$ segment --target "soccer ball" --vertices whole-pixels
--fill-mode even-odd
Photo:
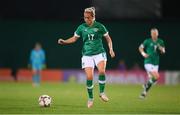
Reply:
[[[40,106],[43,107],[50,107],[51,103],[51,97],[47,95],[41,95],[38,100]]]

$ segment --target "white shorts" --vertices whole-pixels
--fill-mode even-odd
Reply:
[[[106,53],[100,53],[100,54],[89,56],[82,56],[81,60],[82,62],[82,67],[83,69],[87,67],[92,67],[93,68],[98,65],[99,62],[103,61],[107,61],[107,58]]]
[[[155,71],[158,72],[159,66],[158,65],[146,64],[144,66],[147,72],[151,72]]]

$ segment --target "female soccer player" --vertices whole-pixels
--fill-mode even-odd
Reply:
[[[159,64],[159,57],[160,53],[163,54],[165,53],[165,48],[164,41],[162,39],[158,38],[158,29],[154,28],[152,28],[151,31],[151,38],[146,39],[139,47],[139,51],[144,58],[145,58],[144,62],[145,66],[144,64],[146,70],[149,77],[149,79],[147,83],[143,85],[144,90],[143,91],[140,96],[140,98],[145,98],[147,94],[147,93],[151,87],[158,79],[160,77],[158,72]]]
[[[30,57],[30,63],[33,73],[32,79],[33,83],[33,86],[38,86],[40,83],[41,70],[45,67],[45,53],[43,49],[42,48],[40,43],[36,43],[34,48],[31,52]]]
[[[100,23],[95,21],[95,8],[93,7],[89,7],[91,8],[86,8],[84,11],[84,19],[85,23],[82,24],[78,27],[73,36],[66,40],[60,39],[58,41],[59,44],[69,44],[73,43],[78,40],[77,39],[81,37],[83,41],[82,58],[82,67],[84,70],[86,74],[87,78],[87,83],[86,81],[88,96],[89,98],[87,103],[87,107],[90,108],[93,106],[93,77],[94,67],[96,66],[98,70],[99,74],[99,85],[100,97],[103,101],[107,102],[109,100],[104,91],[105,87],[105,79],[106,81],[105,75],[105,71],[107,59],[106,55],[105,50],[103,47],[102,40],[103,36],[106,40],[109,48],[110,57],[111,56],[112,58],[115,57],[115,52],[114,54],[113,48],[112,41],[105,26]]]

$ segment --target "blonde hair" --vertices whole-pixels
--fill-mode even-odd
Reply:
[[[158,31],[158,29],[156,28],[151,28],[151,31]]]
[[[90,7],[88,9],[87,7],[84,11],[85,13],[88,12],[86,13],[91,13],[92,17],[96,18],[95,17],[95,7]]]

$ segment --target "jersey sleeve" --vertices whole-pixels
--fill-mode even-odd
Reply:
[[[141,43],[140,47],[143,48],[145,48],[147,45],[147,40],[144,40],[143,43]]]
[[[74,36],[77,37],[81,37],[82,29],[81,24],[76,30],[74,33]]]
[[[103,35],[103,36],[107,36],[108,35],[108,31],[104,25],[102,24],[101,23],[101,27]]]

